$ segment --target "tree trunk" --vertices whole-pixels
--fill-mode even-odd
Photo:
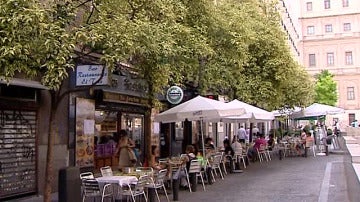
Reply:
[[[44,188],[44,202],[51,202],[52,185],[54,173],[53,175],[53,149],[55,138],[55,115],[56,107],[55,110],[52,106],[50,113],[50,122],[48,134],[47,154],[46,163],[45,181]]]

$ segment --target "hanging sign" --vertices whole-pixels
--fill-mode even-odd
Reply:
[[[172,104],[179,104],[182,100],[184,95],[183,91],[180,87],[176,86],[171,86],[167,91],[166,97],[169,103],[170,102]]]

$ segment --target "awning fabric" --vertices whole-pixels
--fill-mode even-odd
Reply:
[[[23,79],[17,78],[11,78],[9,82],[8,82],[3,78],[5,77],[0,77],[0,84],[3,84],[15,86],[19,86],[31,88],[46,90],[48,90],[48,87],[45,86],[40,83],[41,82],[36,81]]]

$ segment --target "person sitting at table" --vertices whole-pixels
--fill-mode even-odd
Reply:
[[[189,170],[190,166],[191,160],[196,159],[196,157],[194,153],[195,151],[195,149],[193,145],[187,145],[186,150],[185,149],[186,156],[185,156],[181,159],[184,165],[185,164],[186,164],[185,169]],[[184,171],[181,171],[179,176],[180,178],[180,186],[184,188],[189,186],[187,182],[187,180],[186,175]]]
[[[159,156],[160,150],[159,152],[159,147],[156,145],[152,145],[151,148],[151,154],[149,163],[149,167],[151,167],[155,170],[153,171],[158,171],[162,169],[165,169],[167,166],[164,164],[160,164],[157,160],[157,159]]]
[[[267,141],[266,141],[264,136],[263,134],[259,134],[259,138],[256,139],[254,144],[253,147],[249,148],[248,155],[249,158],[254,162],[256,158],[258,149],[259,149],[261,145],[267,145]]]
[[[230,173],[234,172],[233,171],[233,157],[235,153],[232,147],[231,147],[229,139],[225,139],[223,142],[224,146],[224,152],[226,159],[230,164]]]
[[[275,142],[273,134],[270,134],[269,136],[269,140],[267,142],[269,151],[272,151],[275,146]]]

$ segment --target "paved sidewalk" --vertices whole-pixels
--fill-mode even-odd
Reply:
[[[346,151],[332,153],[328,156],[306,157],[288,157],[280,160],[276,155],[271,162],[255,163],[251,163],[244,171],[244,173],[228,174],[223,181],[219,177],[214,184],[205,186],[207,190],[205,193],[199,183],[196,192],[191,193],[185,190],[179,192],[179,202],[195,201],[220,202],[233,202],[237,201],[256,202],[311,202],[315,201],[322,202],[356,202],[360,197],[360,186],[355,173],[352,167],[350,154]],[[42,201],[42,197],[34,197],[17,201],[35,202]],[[54,201],[57,201],[57,194],[54,194]],[[165,196],[161,196],[162,201],[166,201]],[[169,195],[171,200],[173,195]]]

